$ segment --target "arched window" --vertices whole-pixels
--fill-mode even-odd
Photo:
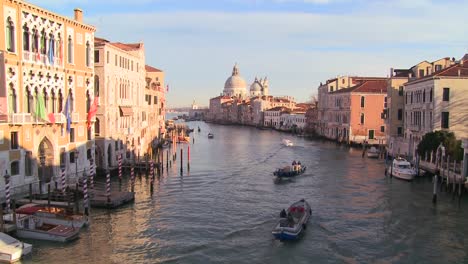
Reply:
[[[68,38],[68,54],[67,52],[68,59],[68,63],[72,64],[73,62],[73,41],[71,35],[69,35]]]
[[[90,60],[91,53],[91,49],[89,41],[87,41],[86,44],[86,55],[85,53],[86,59],[86,66],[89,67],[91,66],[91,58]]]
[[[361,113],[360,119],[360,123],[363,124],[364,124],[365,118],[364,113]]]
[[[61,91],[60,89],[58,96],[58,111],[59,113],[63,111],[63,96]]]
[[[39,51],[39,35],[37,29],[33,29],[33,35],[32,50],[33,52],[38,53]]]
[[[56,108],[57,110],[56,105],[57,105],[56,102],[56,95],[54,90],[51,90],[51,111],[52,113],[56,113]]]
[[[33,96],[31,90],[29,86],[26,86],[26,109],[27,113],[33,114],[33,105],[34,101]]]
[[[16,113],[18,112],[17,105],[17,96],[16,91],[13,84],[11,83],[10,82],[9,93],[9,112],[12,113]]]
[[[6,31],[7,39],[7,50],[10,52],[15,52],[15,31],[14,24],[10,16],[7,19]]]
[[[88,113],[90,109],[91,103],[91,99],[89,91],[87,91],[86,94],[86,112]]]
[[[23,50],[26,51],[30,51],[30,36],[29,29],[25,23],[23,27]]]
[[[99,78],[96,74],[94,77],[94,96],[99,96]]]
[[[48,94],[45,87],[44,89],[43,87],[44,106],[44,107],[47,113],[48,110],[49,112],[49,98]]]
[[[49,34],[49,45],[48,56],[49,62],[50,64],[54,64],[55,50],[55,38],[53,34]]]
[[[40,53],[45,55],[46,53],[46,34],[44,28],[41,33],[40,46]]]
[[[360,100],[361,107],[365,107],[365,97],[363,96],[361,96],[361,102]]]

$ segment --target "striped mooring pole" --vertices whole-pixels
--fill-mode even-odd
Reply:
[[[110,174],[110,170],[107,170],[106,179],[106,190],[107,202],[110,203],[111,189],[111,183]]]
[[[122,182],[122,155],[121,153],[118,157],[118,171],[119,183],[121,186]]]
[[[154,168],[153,161],[151,158],[150,165],[150,192],[153,193],[153,189],[154,177]]]
[[[94,189],[94,166],[95,166],[93,162],[92,163],[92,159],[91,162],[89,170],[89,175],[90,185],[90,189]]]
[[[66,188],[65,187],[66,181],[65,166],[62,166],[61,169],[61,189],[62,193],[65,193]]]
[[[83,205],[86,217],[87,216],[89,215],[88,205],[89,207],[88,200],[88,187],[87,185],[88,177],[85,172],[83,176]]]
[[[11,205],[10,196],[10,174],[9,176],[8,171],[5,171],[5,176],[4,174],[5,182],[5,187],[6,205],[6,211],[9,212],[10,210],[10,203]]]
[[[131,191],[134,192],[135,177],[134,172],[134,166],[132,163],[131,167],[130,171],[131,170],[130,174],[131,172]]]

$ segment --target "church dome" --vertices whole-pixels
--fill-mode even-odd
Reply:
[[[236,64],[233,68],[232,76],[231,76],[226,80],[224,88],[224,95],[231,96],[244,96],[247,92],[247,85],[244,79],[240,76],[238,68]]]
[[[257,77],[254,82],[250,87],[250,90],[251,92],[256,91],[262,91],[262,88],[258,80],[257,81]]]

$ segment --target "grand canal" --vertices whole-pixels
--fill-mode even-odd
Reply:
[[[186,145],[184,151],[184,172],[180,174],[180,159],[157,180],[153,196],[149,191],[149,182],[146,177],[137,177],[135,203],[113,211],[92,209],[92,224],[82,232],[78,240],[69,244],[41,243],[34,241],[34,254],[22,263],[457,263],[468,262],[468,200],[463,198],[460,204],[447,193],[441,194],[437,206],[431,205],[432,185],[430,179],[422,178],[411,183],[385,177],[383,161],[362,158],[360,150],[338,146],[332,143],[295,138],[278,132],[247,127],[223,126],[191,121],[188,125],[194,129],[195,144],[191,144],[191,164],[189,172],[186,166]],[[312,205],[313,213],[304,237],[298,242],[284,243],[272,239],[271,230],[277,221],[280,210],[299,198],[305,198]],[[293,160],[299,160],[308,167],[306,173],[293,181],[274,184],[272,173],[275,168],[289,164]],[[294,141],[295,147],[282,147],[281,140],[286,137]],[[207,139],[208,132],[214,133],[214,139]],[[195,131],[199,125],[202,132]]]

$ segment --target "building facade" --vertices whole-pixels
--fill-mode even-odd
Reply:
[[[96,37],[95,44],[95,70],[96,76],[94,81],[98,91],[99,101],[99,109],[96,115],[95,130],[96,152],[96,163],[98,168],[105,170],[117,167],[120,158],[125,162],[133,159],[134,155],[141,156],[147,154],[151,143],[147,135],[148,124],[146,120],[147,102],[144,101],[145,97],[146,76],[144,47],[143,43],[128,44],[117,42],[112,42]]]
[[[0,24],[0,145],[0,176],[7,172],[10,176],[10,185],[15,190],[27,188],[28,184],[33,183],[45,190],[47,184],[56,182],[63,168],[67,176],[67,181],[82,176],[84,172],[88,172],[91,163],[95,156],[93,128],[87,129],[87,114],[95,96],[94,81],[94,61],[93,56],[95,27],[83,23],[83,10],[75,9],[74,20],[19,0],[5,0],[0,6],[1,19]],[[3,188],[4,181],[0,181]]]
[[[145,142],[152,142],[152,148],[154,149],[166,133],[165,123],[166,101],[166,96],[167,88],[164,84],[164,72],[161,70],[148,65],[145,66],[146,74],[145,97],[145,107],[142,108],[142,127],[144,127],[142,134]]]

